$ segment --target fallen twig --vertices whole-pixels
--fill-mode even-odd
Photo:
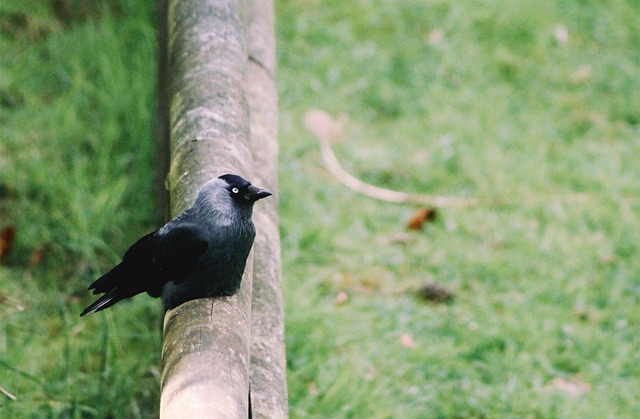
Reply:
[[[376,199],[390,202],[418,204],[433,208],[452,207],[469,207],[483,205],[488,206],[521,205],[525,203],[557,201],[571,203],[586,203],[600,196],[594,193],[580,192],[563,194],[515,197],[507,199],[482,200],[474,198],[467,198],[406,193],[378,187],[364,182],[347,172],[340,164],[331,147],[331,143],[343,137],[342,124],[340,120],[334,120],[329,114],[322,110],[315,109],[307,112],[304,120],[306,128],[315,136],[319,143],[323,160],[328,170],[337,180],[350,189]],[[634,195],[623,195],[616,197],[625,201],[636,200],[640,197]]]
[[[0,393],[4,394],[4,395],[13,400],[17,400],[16,396],[15,396],[11,393],[4,389],[5,388],[0,387]]]
[[[321,149],[322,157],[328,169],[335,178],[349,188],[372,198],[391,202],[420,204],[435,207],[442,207],[459,206],[466,207],[478,205],[479,201],[473,198],[464,198],[406,193],[387,189],[368,184],[360,180],[349,173],[341,166],[331,147],[331,141],[342,135],[341,127],[329,114],[321,110],[310,110],[305,116],[305,126],[318,139]]]

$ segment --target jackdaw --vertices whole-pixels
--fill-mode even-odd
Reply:
[[[81,316],[107,308],[122,300],[146,291],[152,297],[161,297],[166,311],[192,299],[214,296],[232,296],[239,288],[248,255],[255,237],[255,228],[251,218],[254,201],[273,195],[269,190],[256,187],[238,175],[225,174],[207,183],[200,191],[193,206],[176,217],[159,229],[141,238],[127,250],[121,263],[91,284],[89,288],[95,294],[105,294],[81,312]]]

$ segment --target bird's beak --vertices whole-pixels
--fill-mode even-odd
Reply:
[[[252,201],[256,201],[260,199],[265,198],[272,195],[272,192],[266,189],[262,189],[252,185],[247,188],[247,192],[245,195],[245,199]]]

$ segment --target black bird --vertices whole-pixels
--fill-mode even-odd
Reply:
[[[255,237],[255,228],[251,219],[254,201],[273,195],[270,191],[256,187],[238,175],[227,174],[205,184],[199,193],[193,206],[176,217],[159,229],[141,238],[127,250],[121,263],[91,284],[89,288],[95,294],[105,294],[81,312],[81,316],[107,308],[122,300],[146,291],[152,297],[161,297],[166,311],[192,299],[214,296],[233,295],[239,288],[246,261]]]

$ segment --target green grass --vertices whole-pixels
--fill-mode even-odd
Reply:
[[[15,2],[2,5],[0,82],[0,180],[3,192],[0,202],[1,227],[12,226],[16,232],[16,245],[0,270],[0,386],[16,395],[17,401],[0,398],[0,417],[108,417],[110,412],[117,417],[157,417],[160,346],[160,308],[147,301],[125,305],[117,317],[112,314],[80,319],[78,309],[88,301],[86,285],[120,256],[128,244],[155,225],[153,189],[153,126],[155,71],[155,37],[152,9],[129,2],[94,10],[89,16],[79,16],[67,26],[54,17],[47,3],[36,3],[33,9]]]
[[[640,92],[640,7],[636,1],[533,2],[353,1],[277,1],[278,77],[280,100],[280,207],[286,310],[288,379],[291,416],[363,418],[482,417],[589,418],[630,417],[640,409],[640,258]],[[119,257],[129,244],[158,223],[153,205],[155,44],[153,4],[123,0],[77,14],[70,24],[56,18],[46,1],[27,7],[20,2],[2,2],[0,37],[0,227],[15,226],[18,238],[13,252],[0,267],[0,386],[19,397],[15,402],[0,395],[0,417],[157,417],[161,310],[158,302],[142,296],[97,316],[78,319],[79,310],[90,300],[84,287]],[[303,127],[304,113],[315,107],[346,116],[344,141],[334,147],[346,169],[369,183],[404,191],[506,201],[505,205],[442,209],[436,221],[398,241],[416,207],[374,201],[347,190],[325,172],[315,139]],[[455,291],[453,302],[428,305],[414,291],[427,283],[439,283]],[[571,396],[571,385],[588,391]],[[568,39],[556,34],[560,26],[567,29]],[[409,335],[414,345],[401,344]]]
[[[640,52],[632,46],[640,41],[640,10],[636,3],[504,2],[322,2],[278,2],[279,67],[281,112],[281,206],[291,412],[293,417],[628,417],[639,410],[640,372],[638,365],[640,281],[639,243],[640,141]],[[312,136],[301,127],[305,111],[319,107],[334,115],[346,114],[345,139],[334,146],[346,169],[375,185],[411,192],[506,200],[509,205],[443,209],[438,220],[402,243],[393,242],[415,208],[375,201],[352,193],[327,176]],[[453,303],[429,306],[415,297],[414,290],[433,281],[456,291]],[[590,391],[577,397],[553,388],[554,380],[587,385]],[[565,25],[569,36],[565,44],[555,38],[558,25]],[[413,337],[415,348],[404,347],[399,341],[404,334]],[[586,200],[572,201],[568,194],[587,193]],[[335,303],[340,291],[350,297],[344,305]]]

